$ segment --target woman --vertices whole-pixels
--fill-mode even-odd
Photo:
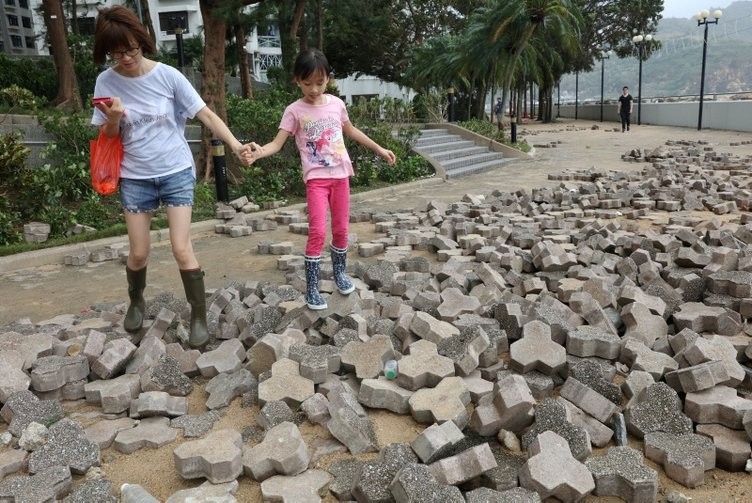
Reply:
[[[150,245],[150,224],[153,212],[162,204],[166,209],[173,254],[178,266],[191,312],[189,346],[202,348],[209,339],[206,318],[204,275],[194,254],[190,236],[191,217],[196,174],[194,159],[184,135],[186,119],[196,117],[220,139],[225,142],[244,163],[248,163],[249,148],[242,145],[218,116],[209,109],[187,79],[176,69],[144,57],[156,53],[155,45],[134,12],[119,5],[99,10],[96,23],[93,57],[95,64],[104,64],[108,56],[114,64],[98,76],[94,92],[95,98],[107,97],[112,99],[96,103],[91,123],[109,137],[120,135],[124,149],[124,155],[121,167],[120,196],[125,215],[130,247],[126,268],[130,302],[124,321],[124,328],[131,333],[142,329],[145,309],[143,293],[146,283],[146,271]]]

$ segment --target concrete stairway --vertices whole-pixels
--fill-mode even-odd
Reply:
[[[505,158],[501,152],[496,152],[485,146],[477,144],[470,140],[466,140],[458,135],[452,134],[447,129],[422,129],[420,137],[413,148],[416,153],[428,159],[435,169],[437,175],[447,179],[454,178],[474,173],[498,168],[515,159]]]

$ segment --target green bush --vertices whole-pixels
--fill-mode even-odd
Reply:
[[[15,85],[0,90],[0,102],[4,105],[8,107],[9,111],[16,111],[20,110],[25,111],[35,111],[38,105],[38,101],[34,95],[30,90]]]
[[[7,88],[14,85],[29,90],[34,96],[43,97],[48,102],[53,100],[57,94],[57,73],[50,57],[13,57],[6,54],[0,53],[0,89]]]

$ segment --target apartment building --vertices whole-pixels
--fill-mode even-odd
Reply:
[[[29,0],[0,0],[0,52],[25,56],[32,56],[38,54],[36,42],[36,34],[33,7]]]

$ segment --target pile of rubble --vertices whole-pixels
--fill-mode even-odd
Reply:
[[[564,173],[559,188],[465,196],[454,204],[432,203],[422,211],[353,214],[353,220],[370,220],[384,237],[356,245],[362,260],[350,260],[357,291],[345,298],[335,291],[330,265],[321,267],[330,309],[313,312],[304,307],[302,262],[297,255],[279,255],[278,266],[287,271],[287,285],[234,281],[207,298],[214,341],[205,351],[185,350],[187,305],[166,293],[148,301],[148,322],[138,335],[122,330],[123,305],[107,306],[34,324],[22,321],[0,329],[0,415],[7,424],[0,438],[0,499],[23,501],[118,501],[115,488],[99,468],[102,450],[112,447],[123,453],[172,444],[181,430],[186,440],[173,449],[174,468],[184,479],[207,479],[203,485],[172,494],[169,503],[191,500],[234,501],[240,476],[260,482],[263,498],[274,501],[317,501],[329,491],[339,500],[449,502],[577,500],[591,494],[641,502],[655,501],[660,489],[657,472],[644,462],[651,459],[673,480],[690,489],[703,484],[707,470],[751,471],[752,411],[752,346],[745,320],[752,315],[752,218],[737,210],[750,200],[750,168],[721,169],[745,164],[694,145],[669,145],[669,154],[636,173]],[[428,426],[409,443],[380,446],[368,413],[375,408],[407,415]],[[298,427],[303,420],[327,429],[349,454],[325,466],[315,460],[323,455],[305,441]],[[211,428],[234,399],[259,408],[258,424],[243,431]],[[206,414],[188,416],[186,398],[193,390],[196,375],[206,380]],[[91,425],[60,403],[80,399],[102,408]],[[394,381],[383,377],[383,364],[398,359],[400,371]],[[264,242],[263,252],[292,249]],[[87,474],[74,489],[72,474]],[[300,232],[300,220],[292,217],[289,225]]]

